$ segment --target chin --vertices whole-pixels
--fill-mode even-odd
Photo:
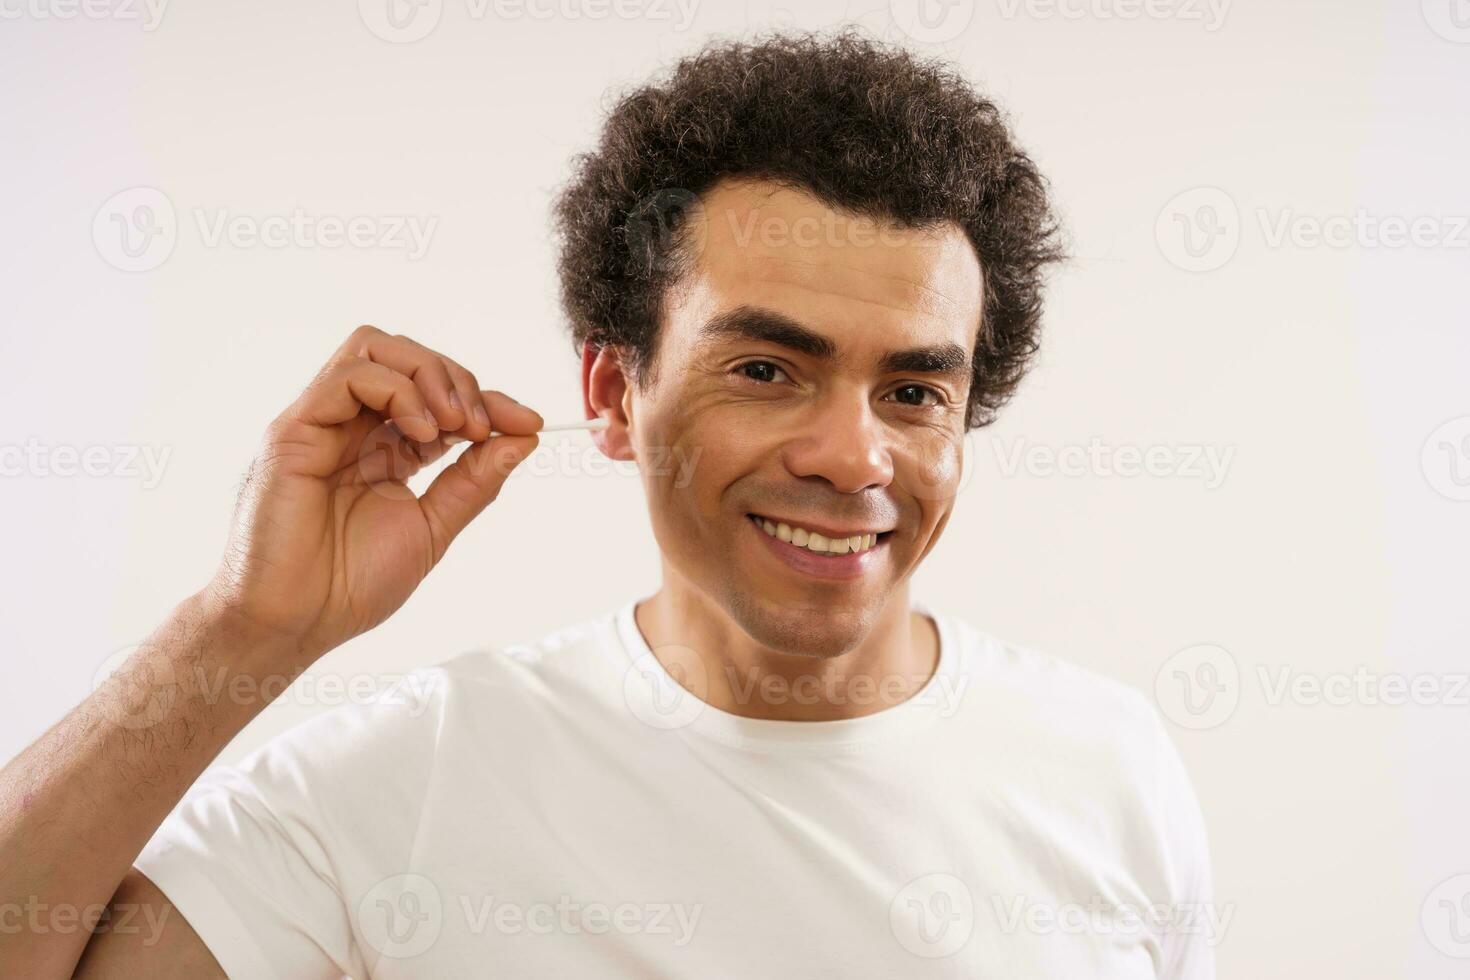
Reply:
[[[871,627],[871,617],[864,611],[837,608],[813,609],[777,605],[768,601],[749,602],[743,597],[728,607],[733,619],[757,642],[773,650],[795,656],[828,659],[842,656],[857,647],[867,635]]]

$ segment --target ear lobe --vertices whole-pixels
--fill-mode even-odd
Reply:
[[[636,460],[629,435],[626,403],[629,387],[619,350],[612,346],[598,347],[585,343],[582,354],[582,383],[585,418],[608,418],[608,428],[592,432],[593,442],[604,455],[613,460]]]

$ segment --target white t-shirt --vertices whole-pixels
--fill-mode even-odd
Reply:
[[[466,654],[415,672],[374,703],[339,706],[274,739],[239,764],[206,771],[135,862],[177,906],[232,978],[793,978],[1213,978],[1213,949],[1229,920],[1211,905],[1211,872],[1203,821],[1186,772],[1151,703],[1133,689],[1053,657],[1005,643],[919,601],[911,607],[934,618],[941,643],[937,674],[910,700],[864,717],[818,723],[751,719],[720,711],[685,691],[652,654],[627,605],[529,644]]]

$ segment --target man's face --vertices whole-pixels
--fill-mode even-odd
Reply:
[[[644,474],[654,532],[667,561],[761,644],[776,650],[825,657],[845,653],[864,639],[889,600],[935,544],[948,518],[959,479],[973,349],[982,309],[982,274],[974,249],[957,225],[906,231],[883,221],[838,213],[802,192],[759,181],[726,181],[708,192],[690,239],[696,249],[688,275],[668,294],[653,382],[646,390],[629,389],[630,437]],[[834,532],[858,537],[859,550],[833,553]],[[778,527],[778,537],[764,531],[765,520]]]

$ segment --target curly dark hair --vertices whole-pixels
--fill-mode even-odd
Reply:
[[[911,228],[951,221],[964,229],[979,255],[986,292],[973,366],[965,429],[988,425],[1018,385],[1038,346],[1044,267],[1064,257],[1045,179],[1014,141],[997,106],[977,93],[952,67],[871,40],[852,28],[827,37],[812,33],[763,35],[748,42],[721,40],[678,62],[666,79],[637,88],[619,99],[607,117],[596,151],[579,155],[554,207],[562,298],[576,348],[614,346],[625,350],[637,385],[648,382],[656,349],[665,293],[687,266],[678,231],[697,196],[723,178],[765,179],[806,190],[830,207]]]

